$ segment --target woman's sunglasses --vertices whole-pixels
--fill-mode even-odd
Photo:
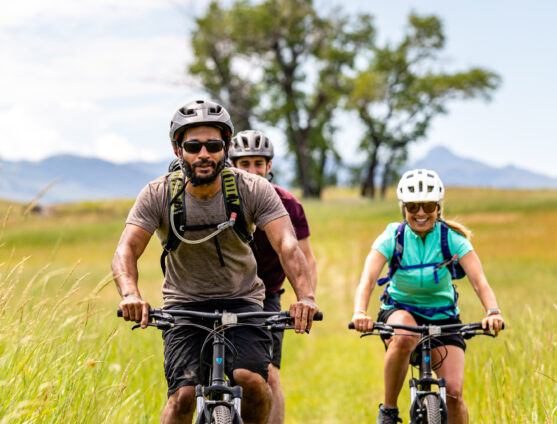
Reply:
[[[216,153],[222,151],[226,143],[222,140],[209,140],[205,142],[201,142],[198,140],[187,140],[182,143],[182,146],[185,151],[190,154],[196,154],[200,152],[204,145],[208,153]]]
[[[434,202],[408,202],[410,203],[405,203],[404,206],[408,212],[412,213],[416,213],[422,208],[425,213],[431,213],[435,211],[438,206],[438,203]]]

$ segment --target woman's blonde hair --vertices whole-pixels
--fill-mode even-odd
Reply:
[[[466,239],[470,240],[472,235],[472,234],[471,230],[470,230],[462,224],[455,221],[450,220],[446,220],[443,216],[442,212],[443,210],[443,203],[439,201],[439,209],[440,207],[439,216],[439,220],[444,221],[448,227],[465,237]]]

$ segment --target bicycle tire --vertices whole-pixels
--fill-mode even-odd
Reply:
[[[232,424],[231,412],[229,407],[224,405],[217,405],[213,410],[211,415],[211,419],[210,424]]]
[[[444,424],[443,419],[441,412],[440,400],[437,394],[426,394],[422,400],[422,404],[425,410],[425,417],[427,417],[427,421],[424,421],[428,424]]]

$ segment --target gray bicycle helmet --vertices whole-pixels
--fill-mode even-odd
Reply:
[[[218,104],[213,102],[202,100],[196,100],[186,104],[175,113],[171,121],[169,135],[175,151],[176,152],[178,141],[185,130],[192,127],[204,125],[218,127],[221,131],[222,137],[228,147],[231,137],[234,132],[234,128],[229,114],[225,108]]]
[[[272,159],[274,155],[273,146],[271,142],[261,131],[255,130],[246,130],[240,132],[234,137],[232,139],[229,155],[230,159],[234,160],[241,157],[252,156],[261,156],[267,158],[268,160]]]

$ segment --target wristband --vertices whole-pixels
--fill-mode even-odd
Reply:
[[[355,313],[360,312],[366,315],[367,315],[367,311],[363,309],[357,309],[355,312]]]
[[[492,308],[487,311],[487,315],[488,317],[492,315],[499,314],[501,314],[501,312],[499,308],[497,307],[493,308]]]

